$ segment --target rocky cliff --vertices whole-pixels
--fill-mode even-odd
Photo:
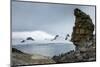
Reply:
[[[72,36],[71,41],[78,47],[87,47],[91,45],[92,45],[92,43],[90,44],[88,43],[92,42],[93,38],[94,25],[89,15],[88,15],[79,9],[77,7],[74,11],[75,21],[75,26],[73,28]]]

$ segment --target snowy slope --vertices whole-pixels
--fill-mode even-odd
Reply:
[[[12,38],[19,39],[24,39],[28,37],[31,37],[36,40],[43,40],[48,39],[52,39],[54,36],[42,31],[36,31],[32,32],[13,32],[12,34]]]
[[[12,43],[13,45],[18,44],[29,44],[34,43],[38,44],[47,43],[72,43],[68,40],[65,40],[65,37],[60,36],[60,35],[55,39],[54,39],[56,35],[52,35],[47,33],[48,32],[40,31],[35,31],[31,32],[12,32]],[[34,40],[35,41],[29,40],[27,40],[28,37],[32,37]],[[21,41],[25,40],[24,41],[26,42],[21,43]]]

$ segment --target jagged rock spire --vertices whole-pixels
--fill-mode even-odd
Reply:
[[[77,7],[74,11],[75,19],[75,26],[73,28],[72,36],[71,40],[75,45],[80,47],[81,46],[87,46],[88,45],[87,42],[93,39],[94,23],[93,25],[93,23],[89,15],[88,15],[79,9]]]

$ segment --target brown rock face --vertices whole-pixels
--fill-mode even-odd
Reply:
[[[90,17],[90,16],[80,10],[81,9],[76,8],[74,11],[75,19],[75,26],[73,28],[72,36],[71,40],[75,45],[79,47],[83,47],[84,45],[84,47],[88,46],[89,41],[92,41],[93,39],[94,23],[93,25],[91,18]]]
[[[75,26],[73,28],[72,36],[71,40],[76,46],[76,50],[74,51],[75,50],[70,51],[67,53],[66,53],[56,56],[53,57],[53,61],[54,59],[56,63],[62,63],[69,62],[67,63],[80,62],[85,62],[96,61],[96,44],[95,37],[96,39],[95,35],[93,35],[94,28],[94,24],[92,22],[91,17],[90,19],[89,15],[86,14],[80,10],[76,8],[74,11],[75,19]]]

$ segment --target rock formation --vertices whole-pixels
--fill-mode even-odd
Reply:
[[[22,40],[21,43],[25,42],[25,40]]]
[[[51,41],[56,40],[59,36],[60,35],[56,35]]]
[[[27,40],[33,40],[31,41],[35,40],[31,37],[27,37],[26,41]]]
[[[15,48],[12,48],[12,52],[14,53],[15,52],[19,53],[23,53],[23,52]]]
[[[52,59],[55,60],[56,63],[66,63],[64,62],[69,63],[82,62],[87,62],[96,61],[96,54],[95,49],[93,49],[92,47],[86,50],[85,48],[85,51],[79,51],[81,52],[73,51],[73,50],[67,53],[62,54],[58,56],[53,56]]]
[[[54,59],[56,63],[63,63],[68,62],[66,63],[81,62],[85,62],[96,61],[96,46],[95,35],[93,35],[94,28],[94,24],[93,24],[91,19],[89,15],[86,14],[77,8],[74,10],[75,20],[75,26],[73,28],[72,36],[71,40],[76,47],[76,50],[75,51],[71,51],[67,53],[62,54],[57,56],[53,56],[53,60]]]
[[[70,35],[68,33],[65,39],[65,40],[69,39],[67,38],[70,37]]]
[[[73,27],[73,31],[71,40],[76,46],[77,47],[88,47],[89,45],[88,43],[92,42],[93,38],[94,25],[89,15],[88,15],[79,9],[77,7],[74,11],[75,19],[75,26]],[[90,44],[91,46],[92,44],[93,43]]]

